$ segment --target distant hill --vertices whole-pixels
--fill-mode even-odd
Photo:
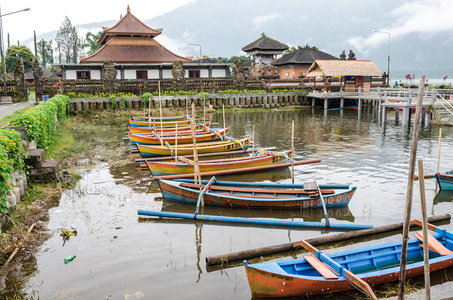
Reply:
[[[268,36],[290,46],[316,46],[323,51],[338,57],[344,49],[347,54],[351,48],[357,59],[370,59],[380,68],[381,72],[387,71],[388,43],[383,43],[375,48],[369,47],[358,50],[347,41],[353,37],[368,37],[373,29],[390,27],[395,21],[388,11],[409,1],[404,0],[357,1],[353,0],[333,1],[335,0],[315,1],[286,0],[278,2],[271,0],[255,0],[247,1],[231,0],[227,1],[197,0],[163,15],[142,21],[152,28],[163,28],[163,33],[156,39],[171,51],[184,56],[198,56],[200,47],[187,45],[189,43],[201,45],[203,55],[228,57],[246,54],[240,49],[260,37],[263,32]],[[450,51],[444,51],[452,48],[453,39],[442,34],[435,34],[424,36],[414,33],[391,39],[391,78],[403,78],[407,74],[425,75],[431,78],[441,78],[452,72],[450,55]],[[84,36],[87,31],[97,32],[104,26],[112,26],[117,20],[85,24],[77,26],[79,33]],[[55,38],[57,30],[38,36],[38,40],[42,38],[48,40]],[[28,39],[25,43],[32,43],[34,39]]]

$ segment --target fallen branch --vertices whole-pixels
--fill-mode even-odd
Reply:
[[[24,238],[23,239],[15,249],[3,266],[4,267],[5,267],[10,263],[17,253],[22,246],[24,241],[25,241],[30,233],[33,229],[35,225],[35,223],[33,223],[28,230]]]

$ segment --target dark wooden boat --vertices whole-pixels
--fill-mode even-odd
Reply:
[[[400,241],[329,254],[325,254],[311,246],[311,249],[305,245],[300,244],[316,256],[305,256],[301,258],[281,261],[252,264],[244,263],[250,288],[253,297],[291,297],[347,291],[355,288],[350,281],[359,282],[363,286],[367,286],[370,290],[369,285],[380,284],[399,280],[401,245]],[[429,224],[429,228],[437,233],[429,236],[429,263],[431,271],[447,268],[453,265],[453,233]],[[418,231],[414,238],[408,240],[407,265],[407,277],[423,274],[424,268],[422,239],[422,231]]]
[[[264,183],[238,182],[216,181],[210,187],[203,197],[205,205],[210,205],[234,207],[267,208],[289,209],[300,208],[311,208],[322,207],[322,201],[318,193],[312,190],[304,189],[304,185],[292,184]],[[158,183],[165,200],[190,203],[197,203],[200,193],[200,188],[198,184],[194,184],[192,180],[186,180],[182,179],[173,181],[158,178]],[[346,185],[319,185],[326,205],[328,207],[343,206],[348,204],[357,188]]]
[[[453,190],[453,170],[442,174],[440,173],[436,173],[436,179],[440,189],[443,190]]]

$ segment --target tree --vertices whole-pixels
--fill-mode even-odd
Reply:
[[[88,48],[89,49],[87,53],[87,55],[92,55],[102,47],[97,41],[99,40],[102,35],[103,31],[100,31],[96,34],[94,34],[90,32],[89,31],[86,35],[85,43],[81,46],[84,48]]]
[[[38,61],[40,61],[43,67],[47,67],[47,64],[52,64],[53,62],[53,58],[52,39],[48,42],[42,39],[42,40],[37,43]]]
[[[31,50],[25,46],[12,46],[7,49],[6,54],[5,60],[6,64],[6,72],[9,73],[13,73],[15,69],[17,60],[20,58],[22,58],[24,65],[24,71],[25,73],[29,71],[32,67],[33,58],[34,58],[33,54]]]
[[[57,46],[56,50],[58,51],[59,59],[59,63],[61,63],[63,57],[65,63],[77,63],[78,52],[82,49],[82,41],[78,37],[77,31],[75,27],[71,23],[66,15],[65,19],[59,29],[56,36],[56,40]]]
[[[34,29],[34,53],[36,58],[38,56],[37,51],[37,46],[36,33]]]
[[[252,60],[249,58],[251,57],[242,55],[243,56],[233,56],[229,58],[225,57],[209,58],[210,59],[215,61],[218,63],[233,63],[237,60],[241,60],[244,63],[246,63]]]
[[[315,46],[309,46],[308,43],[303,47],[299,46],[297,48],[293,46],[285,51],[283,54],[283,56],[284,56],[293,52],[299,49],[308,50],[319,50],[319,48]]]

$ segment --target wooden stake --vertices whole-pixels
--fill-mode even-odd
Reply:
[[[404,219],[403,232],[403,236],[401,250],[401,255],[399,281],[398,300],[404,300],[404,291],[406,276],[407,253],[408,243],[408,239],[410,224],[412,201],[413,189],[414,173],[417,149],[420,123],[421,115],[421,111],[423,99],[423,93],[425,78],[425,76],[421,76],[419,85],[415,117],[411,150],[409,169],[408,182],[406,198],[405,215]]]
[[[294,184],[294,159],[295,155],[294,140],[294,120],[292,120],[292,133],[291,142],[292,156],[292,160],[291,158],[292,164],[292,184]]]
[[[439,172],[440,159],[441,149],[441,141],[442,133],[442,129],[443,128],[439,127],[439,140],[438,155],[437,168],[437,172]]]
[[[418,161],[419,170],[420,184],[420,191],[421,207],[422,217],[423,227],[422,225],[423,233],[423,245],[427,245],[429,244],[428,239],[428,231],[427,218],[426,201],[425,192],[424,179],[423,162],[421,158]],[[430,279],[429,256],[429,246],[423,246],[424,265],[424,269],[425,289],[426,299],[429,300],[430,298]]]

